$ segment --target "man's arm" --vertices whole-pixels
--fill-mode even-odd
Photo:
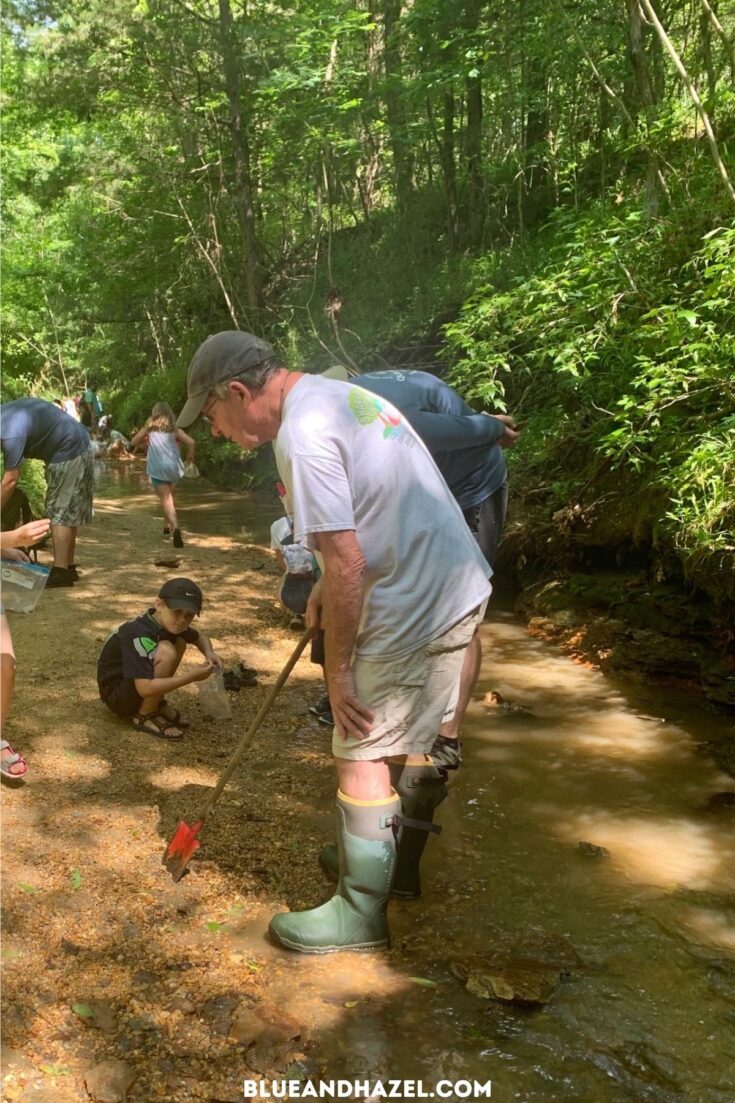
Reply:
[[[499,443],[507,427],[495,416],[483,414],[451,414],[414,410],[408,410],[404,415],[412,427],[431,452],[445,452]]]
[[[325,629],[327,686],[336,726],[339,732],[359,738],[370,732],[373,713],[357,697],[352,663],[354,646],[362,608],[365,561],[354,530],[314,533],[314,540],[324,560],[325,569],[323,577],[312,593],[307,612],[307,624],[314,625],[316,607],[321,599],[322,607],[321,624]]]

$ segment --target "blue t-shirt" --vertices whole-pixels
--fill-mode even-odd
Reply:
[[[496,442],[504,435],[505,425],[495,417],[477,413],[448,385],[429,373],[409,370],[390,370],[363,374],[349,381],[384,398],[401,412],[426,445],[453,495],[463,510],[478,505],[502,486],[508,477],[503,449]]]
[[[40,399],[24,398],[0,406],[0,440],[6,471],[19,468],[24,459],[39,459],[48,464],[64,462],[73,459],[86,451],[90,446],[90,438],[87,429],[54,404]]]

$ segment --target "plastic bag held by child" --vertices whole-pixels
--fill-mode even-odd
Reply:
[[[192,462],[188,462],[184,467],[183,476],[187,478],[192,478],[192,479],[200,477],[200,472],[196,464]]]

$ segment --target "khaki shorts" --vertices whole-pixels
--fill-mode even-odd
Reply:
[[[94,480],[93,455],[91,447],[80,455],[68,461],[47,464],[45,470],[47,489],[45,508],[52,525],[74,527],[91,522],[93,515],[93,490]]]
[[[418,650],[399,659],[380,661],[355,660],[354,668],[357,695],[375,714],[371,732],[361,740],[351,736],[343,738],[334,730],[332,748],[335,757],[358,761],[377,760],[385,757],[424,754],[431,749],[442,723],[454,715],[464,654],[485,611],[485,603],[461,620],[441,636]]]

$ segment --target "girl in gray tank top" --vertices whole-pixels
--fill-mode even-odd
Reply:
[[[165,520],[163,535],[172,534],[174,547],[183,547],[183,541],[177,518],[174,500],[174,488],[184,473],[184,464],[181,457],[180,444],[186,445],[188,463],[194,463],[195,441],[175,424],[175,416],[168,403],[162,402],[154,406],[150,417],[144,427],[132,438],[131,447],[147,442],[147,472],[154,490],[160,500]]]

